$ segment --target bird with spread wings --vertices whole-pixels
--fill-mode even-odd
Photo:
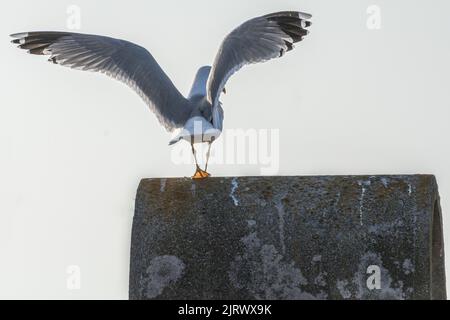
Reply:
[[[221,134],[223,127],[224,112],[219,98],[225,90],[225,85],[230,77],[245,65],[263,62],[280,57],[294,48],[294,44],[302,40],[308,33],[307,29],[311,24],[311,15],[301,12],[287,11],[274,13],[254,18],[245,22],[226,36],[219,49],[212,66],[201,67],[196,74],[192,88],[187,98],[180,93],[153,57],[145,48],[130,42],[104,36],[65,32],[46,31],[28,32],[12,34],[12,42],[22,49],[26,49],[30,54],[50,56],[47,61],[76,69],[103,73],[123,82],[136,91],[155,114],[162,125],[169,131],[180,129],[179,133],[168,143],[171,145],[181,140],[190,142],[196,165],[196,171],[193,178],[200,179],[208,177],[207,169],[211,145]],[[197,143],[209,143],[205,169],[199,167],[194,146]]]

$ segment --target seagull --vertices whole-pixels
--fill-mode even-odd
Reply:
[[[187,99],[181,94],[151,54],[144,48],[131,42],[104,36],[68,32],[46,31],[25,32],[12,34],[12,43],[17,44],[19,48],[28,50],[29,54],[49,56],[49,62],[76,69],[103,73],[124,83],[136,91],[155,114],[160,123],[169,133],[178,128],[179,132],[168,144],[172,145],[182,140],[190,143],[196,167],[193,179],[202,179],[211,176],[207,171],[212,143],[219,137],[223,129],[224,112],[220,100],[221,94],[226,92],[225,85],[232,75],[246,65],[263,62],[280,57],[294,48],[294,44],[301,41],[308,33],[308,28],[311,24],[312,15],[296,11],[283,11],[257,17],[243,23],[226,36],[220,46],[212,66],[204,66],[199,68]],[[198,163],[194,143],[208,143],[205,168],[201,169]]]

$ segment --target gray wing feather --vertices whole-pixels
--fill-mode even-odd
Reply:
[[[216,56],[211,72],[208,79],[207,90],[207,95],[208,101],[213,105],[213,126],[222,130],[223,112],[220,105],[219,99],[227,81],[231,76],[245,65],[262,62],[282,56],[287,52],[294,48],[294,43],[301,41],[308,33],[307,29],[311,24],[310,20],[312,16],[308,14],[300,12],[279,12],[251,19],[232,31],[223,41]]]
[[[158,64],[151,54],[144,48],[130,42],[103,36],[73,33],[57,32],[29,32],[10,35],[15,38],[12,42],[18,44],[19,48],[27,49],[30,54],[49,55],[49,61],[58,64],[81,70],[100,72],[123,82],[135,90],[156,115],[159,121],[167,130],[171,131],[175,128],[183,126],[187,120],[192,110],[188,100],[184,98]]]

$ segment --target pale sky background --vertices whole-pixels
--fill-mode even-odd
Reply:
[[[136,42],[149,50],[181,91],[187,94],[197,67],[211,63],[223,37],[242,22],[256,16],[282,10],[300,10],[314,14],[312,29],[308,38],[282,59],[246,68],[234,76],[227,85],[228,94],[223,98],[226,128],[280,129],[280,175],[371,174],[431,173],[437,176],[441,194],[447,245],[450,239],[450,170],[449,127],[450,109],[450,2],[446,0],[387,0],[383,1],[347,0],[283,0],[99,1],[17,1],[3,2],[0,16],[0,88],[0,298],[102,298],[127,299],[128,293],[129,248],[135,192],[141,177],[191,176],[193,165],[176,165],[171,160],[171,150],[167,145],[170,138],[138,96],[123,84],[98,74],[75,71],[47,63],[45,58],[27,55],[9,43],[9,33],[34,30],[67,30],[67,7],[73,3],[81,8],[81,32],[107,35]],[[210,169],[215,176],[259,175],[261,167],[254,165],[212,165]],[[68,290],[66,267],[77,264],[81,271],[81,290]],[[378,5],[381,10],[381,30],[369,30],[366,25],[369,5]]]

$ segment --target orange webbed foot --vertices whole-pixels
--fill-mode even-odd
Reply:
[[[201,168],[197,168],[196,172],[195,173],[192,177],[192,179],[204,179],[210,177],[210,175],[209,173],[205,171],[200,169]]]

